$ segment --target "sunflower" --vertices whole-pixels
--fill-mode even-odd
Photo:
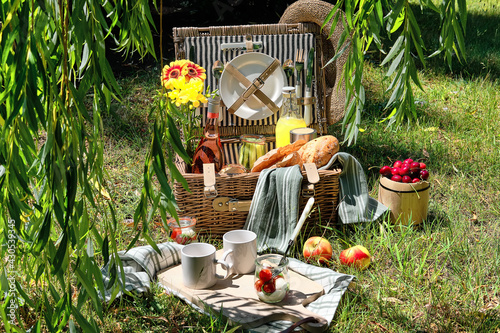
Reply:
[[[185,65],[190,61],[186,60],[178,60],[172,62],[168,65],[165,65],[162,71],[162,83],[166,89],[172,89],[174,81],[181,80],[185,80],[186,70],[187,70]]]
[[[204,81],[206,78],[206,70],[202,67],[190,61],[188,61],[184,64],[185,70],[186,81],[194,80],[198,81],[199,80]]]

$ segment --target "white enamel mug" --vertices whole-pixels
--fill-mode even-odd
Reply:
[[[222,260],[227,263],[231,274],[239,274],[237,275],[252,273],[255,271],[255,262],[257,255],[257,237],[254,232],[247,230],[234,230],[228,232],[223,235],[223,248],[224,252],[222,256]]]
[[[182,248],[181,253],[181,262],[182,266],[183,282],[186,287],[193,289],[203,289],[212,287],[216,283],[218,279],[223,280],[229,278],[229,267],[225,262],[216,259],[216,249],[213,245],[205,243],[191,243]],[[226,276],[221,276],[216,273],[216,264],[221,264],[226,271]]]

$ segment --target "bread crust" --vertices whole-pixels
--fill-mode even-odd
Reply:
[[[276,163],[276,168],[287,167],[297,165],[302,169],[303,164],[300,156],[298,152],[297,151],[290,154],[289,154],[283,158],[280,162]]]
[[[301,140],[280,148],[274,149],[262,156],[255,162],[251,172],[259,172],[265,169],[280,167],[286,167],[294,165],[298,165],[302,168],[303,163],[315,163],[318,168],[327,164],[333,155],[339,151],[339,142],[334,136],[330,135],[325,135],[308,142]]]
[[[272,149],[264,155],[258,158],[254,164],[251,170],[251,172],[259,172],[265,169],[270,167],[275,164],[281,160],[280,154],[278,154],[278,149]]]
[[[283,160],[287,156],[294,152],[296,152],[307,142],[304,140],[299,140],[295,142],[286,146],[270,150],[269,152],[262,156],[255,162],[253,168],[252,166],[251,172],[259,172],[267,168],[276,167],[275,164]]]
[[[298,152],[304,164],[305,163],[315,163],[318,168],[323,166],[327,164],[333,155],[335,155],[339,150],[339,144],[338,139],[331,135],[325,135],[327,136],[322,136],[308,142],[300,148]]]

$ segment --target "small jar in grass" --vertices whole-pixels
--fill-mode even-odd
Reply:
[[[197,239],[196,226],[196,219],[193,217],[179,217],[178,223],[174,218],[170,218],[167,222],[169,228],[171,233],[170,236],[171,239],[179,244],[187,244],[192,242]]]

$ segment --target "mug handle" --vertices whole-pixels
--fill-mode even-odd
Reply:
[[[225,269],[226,273],[224,277],[216,274],[216,277],[219,279],[224,280],[228,278],[232,273],[232,269],[233,265],[232,263],[228,263],[227,264],[226,259],[228,255],[233,253],[233,250],[231,249],[224,252],[220,260],[216,260],[216,264],[219,264]]]

